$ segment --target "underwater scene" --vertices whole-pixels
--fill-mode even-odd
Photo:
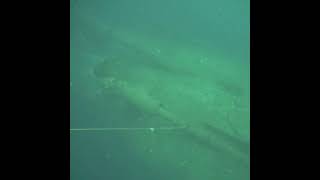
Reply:
[[[250,180],[250,174],[250,0],[70,0],[70,180]]]

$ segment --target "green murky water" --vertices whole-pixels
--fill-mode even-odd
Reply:
[[[72,0],[70,12],[70,42],[71,54],[70,59],[71,71],[70,88],[71,102],[70,133],[71,179],[77,180],[98,179],[118,180],[150,180],[207,180],[211,179],[228,180],[250,179],[250,98],[249,1],[223,0],[210,1],[200,0],[161,0]]]

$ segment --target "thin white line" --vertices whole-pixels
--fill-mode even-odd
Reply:
[[[174,130],[186,128],[185,126],[181,127],[165,127],[151,128],[153,127],[149,128],[78,128],[70,129],[70,131],[122,131],[120,130],[127,131],[132,131],[147,130],[151,131],[160,130]]]

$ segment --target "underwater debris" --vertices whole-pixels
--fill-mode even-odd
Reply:
[[[244,94],[244,89],[238,85],[233,82],[229,82],[226,80],[218,80],[214,83],[217,85],[224,91],[228,93],[237,97],[241,97],[244,96],[245,92]]]

